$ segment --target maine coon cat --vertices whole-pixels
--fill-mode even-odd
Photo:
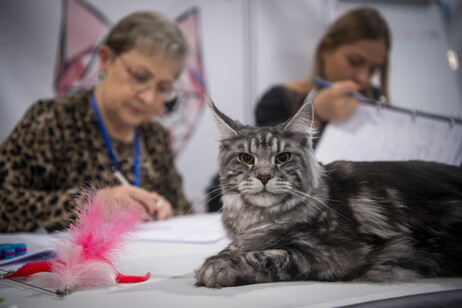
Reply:
[[[418,161],[396,162],[357,162],[339,161],[324,166],[316,161],[312,147],[312,132],[313,105],[308,100],[290,120],[275,127],[254,128],[230,119],[209,102],[220,132],[220,178],[223,194],[222,222],[232,243],[217,255],[208,258],[196,274],[196,285],[214,288],[266,282],[305,280],[336,281],[360,280],[365,281],[380,281],[411,280],[422,277],[455,276],[462,274],[462,168],[436,163]]]

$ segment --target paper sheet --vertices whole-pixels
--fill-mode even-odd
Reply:
[[[144,223],[138,226],[133,238],[139,240],[169,242],[198,243],[214,243],[226,237],[221,221],[221,215],[195,214],[195,215],[179,216],[163,221]]]
[[[451,126],[449,118],[447,121],[420,116],[412,117],[411,110],[408,114],[388,108],[379,109],[374,106],[361,104],[352,116],[347,121],[336,124],[328,124],[324,131],[316,149],[316,155],[319,161],[326,163],[338,160],[365,161],[388,160],[394,161],[399,160],[422,160],[433,161],[456,165],[462,165],[462,125],[458,124]]]

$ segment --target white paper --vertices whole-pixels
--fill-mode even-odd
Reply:
[[[361,104],[352,116],[347,120],[341,123],[327,125],[316,148],[316,155],[319,161],[326,163],[338,160],[363,161],[372,161],[385,160],[389,161],[406,160],[420,160],[433,161],[460,166],[462,162],[462,125],[458,124],[451,126],[449,118],[447,121],[420,116],[412,117],[412,111],[408,114],[388,108],[379,109],[374,106]]]
[[[163,221],[145,223],[138,225],[134,234],[133,239],[138,240],[169,242],[198,243],[213,243],[225,238],[225,232],[222,225],[220,215],[196,214],[197,215],[179,216]]]

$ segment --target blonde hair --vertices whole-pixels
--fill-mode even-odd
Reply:
[[[333,47],[335,48],[341,45],[354,43],[360,40],[384,40],[387,50],[385,60],[380,73],[380,93],[388,98],[389,55],[391,47],[391,37],[389,28],[387,22],[378,11],[372,8],[365,7],[350,11],[339,17],[335,22],[330,25],[319,42],[316,49],[311,77],[320,76],[325,78],[324,73],[324,64],[322,60],[321,53],[325,47],[327,41],[331,42]],[[365,93],[367,95],[371,97],[372,93]]]
[[[170,19],[161,13],[153,11],[139,11],[130,14],[122,19],[113,26],[106,38],[103,44],[108,45],[116,56],[129,51],[135,48],[139,48],[150,53],[163,53],[168,60],[174,61],[177,65],[178,69],[177,73],[179,74],[183,68],[188,50],[188,46],[186,38],[176,22]]]

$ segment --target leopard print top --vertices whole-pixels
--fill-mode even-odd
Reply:
[[[38,101],[29,109],[10,135],[0,146],[0,232],[32,231],[38,227],[43,227],[50,231],[66,228],[74,218],[72,201],[83,188],[91,184],[103,187],[118,184],[110,168],[110,159],[89,102],[90,91],[84,91],[60,98]],[[149,122],[140,126],[140,147],[141,187],[151,191],[156,191],[170,201],[176,214],[186,214],[190,212],[190,205],[185,198],[182,187],[182,180],[174,165],[173,156],[170,151],[167,131],[157,122]],[[114,140],[110,140],[120,163],[120,170],[133,182],[133,145]]]

